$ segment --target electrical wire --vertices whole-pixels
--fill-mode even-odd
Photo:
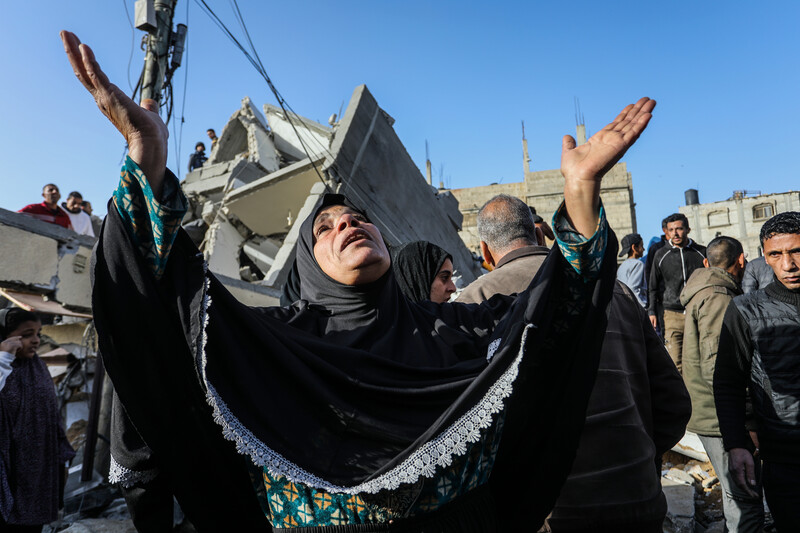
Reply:
[[[313,159],[304,141],[291,118],[284,99],[275,86],[265,69],[257,53],[247,30],[236,0],[232,0],[235,14],[240,25],[244,28],[244,32],[253,53],[252,56],[227,27],[209,5],[203,0],[194,0],[208,16],[209,15],[215,23],[241,51],[256,70],[264,79],[275,97],[279,105],[286,115],[290,125],[295,133],[315,172],[328,191],[330,191],[330,187],[325,180]]]
[[[182,140],[183,128],[185,121],[185,114],[186,98],[188,83],[189,44],[189,34],[187,30],[185,41],[184,52],[185,59],[184,62],[184,81],[181,111],[181,116],[180,127],[177,142],[176,160],[177,164],[177,168],[180,168],[180,156],[182,148]],[[190,3],[187,0],[186,7],[185,23],[188,29],[189,23],[189,7]]]
[[[130,70],[134,51],[135,35],[135,29],[129,13],[127,4],[126,0],[122,0],[123,2],[125,13],[128,21],[131,28],[131,47],[127,69],[127,77],[129,88],[133,92],[130,74]]]
[[[244,47],[217,15],[205,0],[195,0],[195,2],[229,38],[264,79],[277,101],[315,172],[328,192],[333,192],[317,166],[306,143],[296,127],[295,122],[305,123],[303,119],[291,107],[277,89],[268,74],[253,43],[236,0],[230,0],[237,21],[243,30],[252,54]],[[348,188],[348,192],[364,209],[369,204],[358,191],[350,175],[336,164],[335,160],[327,147],[323,146],[315,136],[309,135],[310,142],[318,144],[321,149],[317,154],[328,154],[332,163],[330,167],[334,173]],[[396,241],[401,242],[391,230],[390,226],[384,222],[373,210],[370,216],[380,223]],[[354,162],[341,153],[337,155],[353,166]]]

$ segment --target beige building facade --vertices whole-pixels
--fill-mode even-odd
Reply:
[[[691,230],[691,238],[705,245],[714,238],[723,235],[736,238],[741,242],[748,257],[752,259],[763,255],[759,238],[759,234],[763,223],[776,214],[788,211],[800,211],[800,192],[796,191],[750,196],[746,196],[743,191],[736,191],[732,197],[726,200],[708,203],[697,203],[680,207],[679,211],[687,216]]]
[[[518,197],[534,208],[538,214],[549,224],[555,211],[563,200],[564,180],[559,169],[535,171],[530,171],[527,143],[523,138],[523,159],[524,181],[450,190],[459,202],[459,208],[463,216],[463,222],[460,234],[466,246],[473,252],[480,253],[477,229],[477,213],[487,200],[498,194],[507,194]],[[619,238],[629,233],[636,232],[636,218],[631,175],[625,162],[615,164],[603,179],[601,190],[601,197],[609,223]],[[585,134],[579,125],[578,132],[579,142],[585,142]]]

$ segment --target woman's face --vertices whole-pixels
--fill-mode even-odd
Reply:
[[[431,286],[430,300],[435,303],[442,303],[447,302],[452,294],[456,291],[456,287],[452,279],[453,271],[453,263],[448,257],[443,263]]]
[[[20,358],[31,358],[35,356],[40,344],[40,339],[39,335],[41,330],[41,323],[37,321],[27,321],[22,323],[13,331],[8,336],[9,338],[14,337],[20,337],[22,348],[17,352],[16,356]]]
[[[381,277],[390,267],[390,257],[380,233],[376,226],[368,222],[363,215],[346,206],[334,205],[321,210],[314,219],[313,229],[314,245],[313,250],[315,258],[319,266],[330,278],[347,285],[358,285],[372,282]]]

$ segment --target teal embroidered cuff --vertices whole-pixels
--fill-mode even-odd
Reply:
[[[156,199],[148,182],[140,168],[127,156],[121,172],[120,182],[113,195],[114,203],[130,234],[157,280],[163,275],[169,254],[182,220],[188,208],[188,202],[181,190],[177,177],[166,169],[163,198],[160,202]]]
[[[588,239],[576,231],[569,222],[565,214],[565,205],[563,201],[553,216],[553,228],[556,236],[556,240],[562,254],[577,273],[585,279],[594,279],[599,273],[608,239],[608,224],[601,200],[598,221],[594,234]]]

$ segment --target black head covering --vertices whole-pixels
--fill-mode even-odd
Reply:
[[[431,287],[435,278],[447,258],[452,261],[452,256],[442,248],[432,243],[425,241],[415,241],[403,245],[392,251],[392,266],[396,280],[401,290],[406,297],[415,302],[430,300]]]
[[[502,410],[505,396],[513,412],[508,414],[503,435],[512,458],[497,462],[514,471],[519,454],[533,450],[525,466],[533,486],[540,486],[534,520],[548,511],[569,468],[583,419],[600,345],[591,333],[602,327],[602,321],[580,318],[580,335],[551,339],[552,297],[563,299],[563,273],[568,267],[556,248],[529,289],[516,299],[498,296],[481,305],[412,303],[402,295],[390,270],[376,282],[355,287],[337,283],[322,272],[313,256],[312,216],[302,223],[297,253],[302,299],[287,308],[252,309],[238,302],[204,266],[203,258],[184,232],[178,234],[162,282],[155,282],[112,202],[94,268],[93,306],[105,364],[128,414],[148,446],[164,456],[160,464],[180,481],[175,493],[192,507],[191,514],[213,522],[219,494],[230,483],[241,484],[241,477],[213,434],[211,418],[196,401],[205,398],[226,438],[235,441],[237,451],[273,472],[314,487],[337,492],[372,492],[433,475],[452,453],[463,453],[460,444],[487,429],[486,420]],[[226,468],[197,469],[208,454],[225,463]],[[324,195],[319,207],[348,204],[341,196]],[[560,426],[558,443],[541,427]],[[241,502],[229,491],[225,503],[241,510]],[[574,356],[576,338],[582,338],[581,357]],[[591,309],[604,307],[601,297]],[[542,409],[530,412],[530,405],[542,405]],[[613,282],[613,268],[606,275]]]

